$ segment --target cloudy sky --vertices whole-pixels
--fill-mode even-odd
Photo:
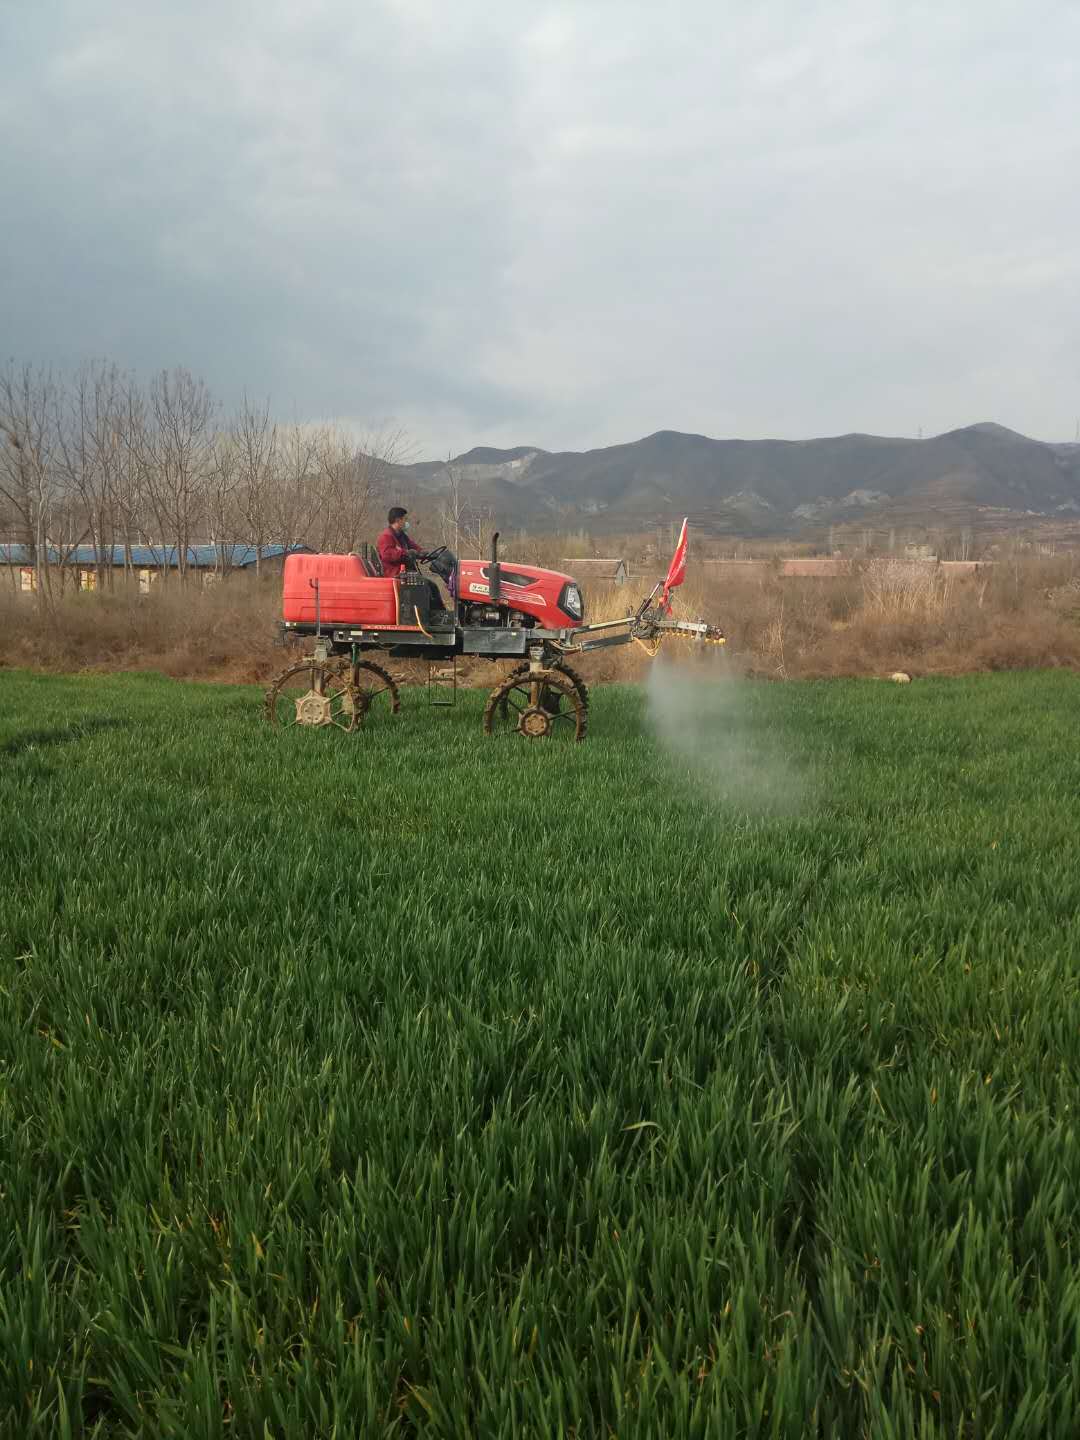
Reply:
[[[721,436],[793,438],[858,430],[911,435],[990,418],[1045,439],[1073,439],[1080,400],[1080,5],[1069,0],[575,0],[52,0],[0,0],[1,351],[62,366],[103,355],[142,371],[180,363],[206,377],[228,405],[244,391],[271,398],[281,416],[405,426],[419,455],[444,455],[475,443],[587,448],[670,428]]]

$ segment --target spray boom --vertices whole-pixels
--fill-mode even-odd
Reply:
[[[631,615],[611,620],[587,624],[561,632],[559,645],[563,653],[583,653],[594,649],[633,642],[641,645],[652,655],[656,654],[665,638],[672,636],[698,643],[724,645],[727,639],[719,627],[705,622],[674,619],[660,596],[663,586],[658,583]]]

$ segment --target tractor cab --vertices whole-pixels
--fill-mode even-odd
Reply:
[[[452,596],[454,592],[454,581],[459,562],[457,556],[445,546],[439,546],[429,552],[411,552],[405,566],[410,569],[415,569],[418,561],[425,564],[446,584]],[[356,553],[366,576],[374,578],[382,578],[383,573],[377,547],[365,541]]]
[[[410,552],[405,562],[404,570],[390,582],[398,587],[398,616],[412,617],[421,628],[447,629],[456,621],[458,557],[445,546],[439,546],[429,552]],[[366,543],[360,549],[359,558],[367,576],[382,577],[382,568],[376,547]],[[433,604],[436,592],[419,569],[422,564],[443,582],[450,594],[449,608]]]
[[[452,599],[456,600],[457,588],[457,575],[459,567],[458,557],[446,547],[442,547],[437,551],[432,552],[427,563],[432,572],[441,579],[449,591]]]
[[[423,632],[433,631],[446,632],[453,638],[456,625],[456,606],[453,599],[449,600],[450,609],[445,608],[437,588],[421,571],[417,562],[425,563],[442,578],[446,579],[442,569],[435,569],[436,565],[448,558],[453,560],[444,546],[429,555],[410,555],[405,563],[405,568],[391,583],[397,586],[400,623],[406,625],[413,624]],[[453,562],[453,567],[446,567],[450,576],[454,574],[457,562]]]

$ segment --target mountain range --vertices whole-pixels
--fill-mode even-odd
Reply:
[[[715,535],[794,535],[837,525],[1006,523],[1010,517],[1080,518],[1080,443],[1043,443],[994,423],[984,422],[919,440],[858,434],[799,441],[714,439],[701,435],[662,430],[638,441],[582,452],[549,452],[537,447],[475,448],[451,460],[396,467],[394,483],[420,503],[443,503],[456,482],[462,508],[492,514],[502,529],[524,528],[539,531],[584,529],[610,533],[648,530],[687,514],[700,533]]]

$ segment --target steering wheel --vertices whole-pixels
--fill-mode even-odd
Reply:
[[[429,563],[433,560],[438,558],[444,554],[449,547],[445,545],[441,545],[428,552],[420,554],[416,558],[424,563]]]

